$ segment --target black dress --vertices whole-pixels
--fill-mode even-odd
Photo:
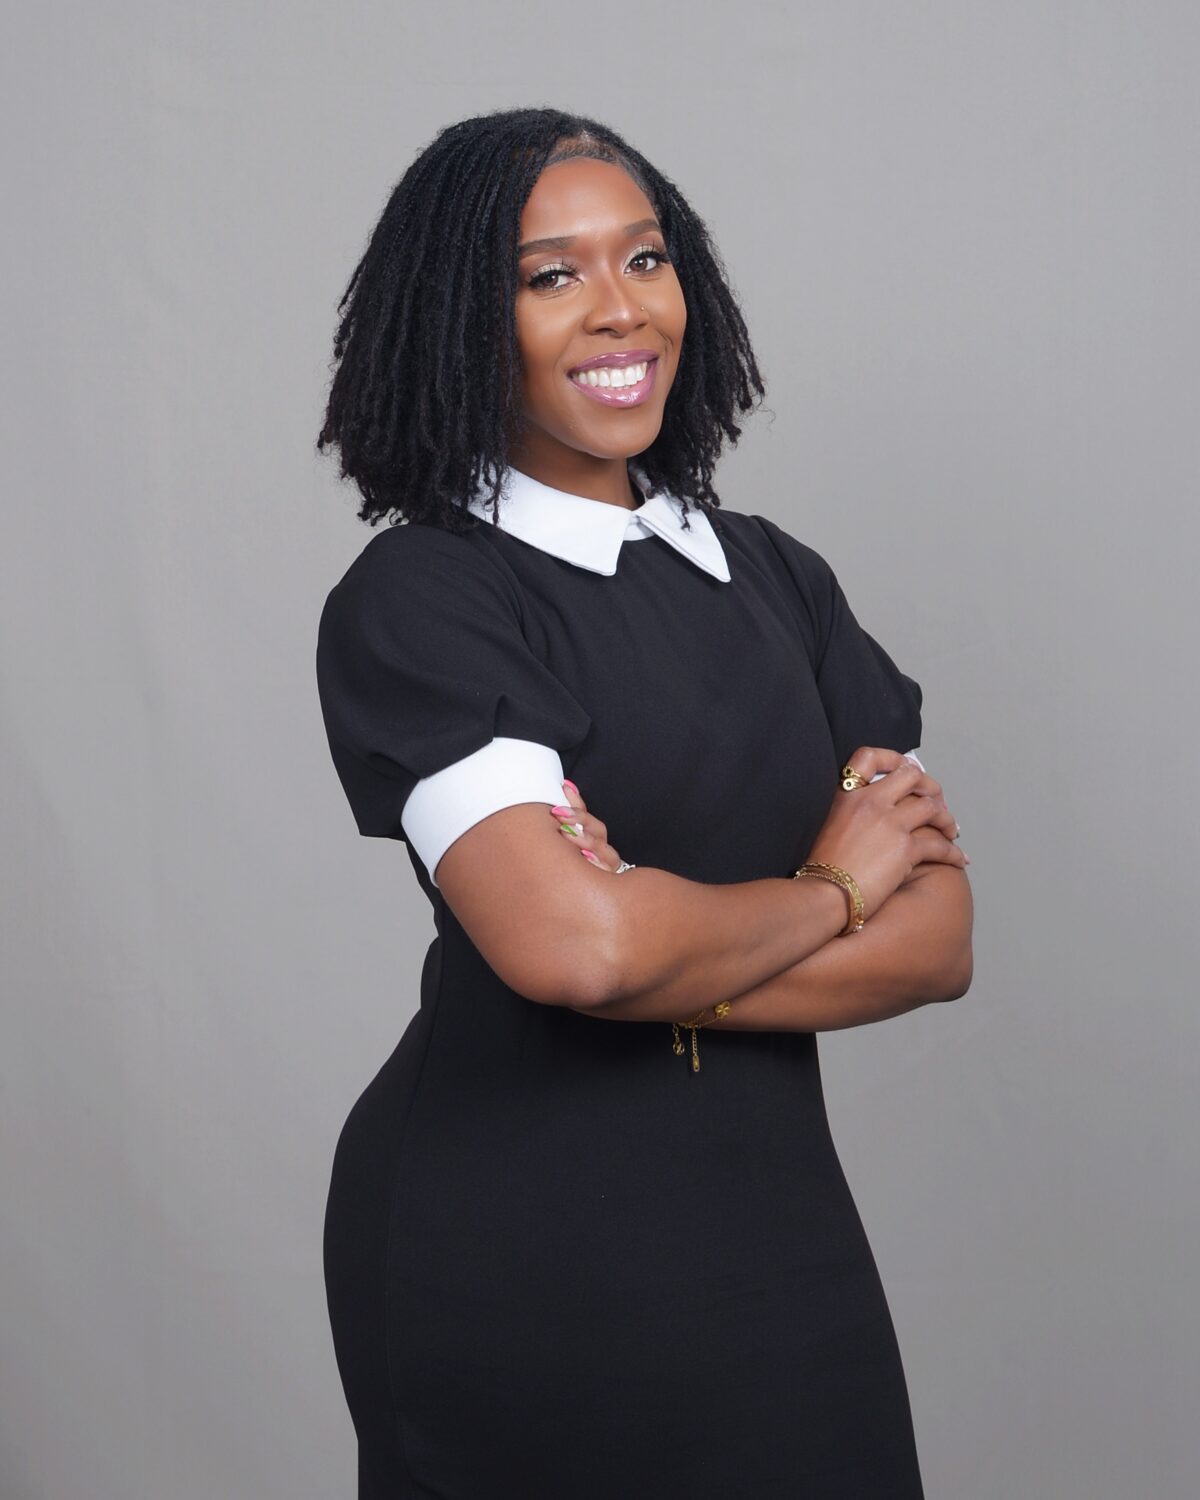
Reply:
[[[672,1050],[669,1024],[608,1022],[522,998],[489,969],[410,848],[438,932],[424,959],[419,1010],[346,1119],[335,1153],[325,1227],[325,1272],[336,1357],[359,1442],[359,1500],[800,1500],[919,1500],[923,1494],[903,1367],[876,1264],[829,1133],[814,1033],[703,1030],[700,1072]],[[804,860],[829,809],[840,765],[864,742],[906,751],[921,744],[921,691],[857,622],[827,562],[766,517],[719,510],[713,521],[733,576],[718,582],[655,535],[622,549],[617,574],[599,577],[483,522],[465,537],[428,525],[393,526],[374,535],[327,598],[318,636],[318,686],[335,763],[361,833],[401,838],[400,814],[413,783],[504,735],[552,745],[624,859],[709,884],[788,876]]]

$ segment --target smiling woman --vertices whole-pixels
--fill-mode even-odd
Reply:
[[[903,1368],[880,1278],[827,1127],[815,1035],[962,995],[970,979],[970,905],[954,821],[937,784],[906,751],[920,743],[922,692],[857,621],[828,562],[765,515],[726,509],[711,484],[718,456],[763,387],[742,318],[703,223],[672,183],[605,125],[548,109],[486,115],[448,127],[417,159],[396,187],[347,291],[322,445],[337,444],[367,521],[401,518],[372,537],[325,600],[317,642],[317,680],[332,757],[360,833],[403,841],[437,928],[422,969],[420,1009],[347,1118],[335,1152],[325,1225],[325,1271],[336,1356],[359,1443],[360,1498],[457,1496],[467,1500],[920,1499],[922,1488]]]
[[[547,166],[532,189],[521,216],[521,284],[514,315],[523,373],[522,391],[527,421],[510,448],[510,460],[525,470],[552,475],[545,481],[564,491],[627,503],[626,456],[650,448],[662,427],[665,403],[676,378],[687,321],[687,307],[682,287],[667,251],[663,231],[645,193],[621,166],[592,158],[575,157]],[[569,224],[573,232],[563,235],[542,232]],[[614,409],[626,415],[619,422],[610,415]]]
[[[615,132],[596,121],[551,110],[514,110],[469,119],[445,128],[398,182],[343,295],[334,345],[336,368],[317,449],[337,448],[341,478],[353,479],[361,494],[360,519],[431,521],[454,533],[464,530],[463,498],[483,483],[498,504],[505,469],[556,450],[554,476],[567,482],[566,492],[630,502],[623,460],[636,451],[652,485],[706,511],[720,502],[711,482],[724,445],[740,436],[739,419],[765,391],[740,310],[703,221],[673,184]],[[571,383],[573,373],[630,359],[651,364],[642,387]],[[613,432],[612,408],[625,409]]]

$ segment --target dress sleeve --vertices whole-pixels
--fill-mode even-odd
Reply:
[[[880,745],[914,757],[921,742],[923,692],[918,682],[901,671],[881,645],[862,627],[851,608],[832,568],[820,554],[786,532],[767,517],[756,517],[779,554],[797,588],[801,604],[801,621],[819,692],[829,724],[839,765],[843,765],[860,745]]]
[[[434,884],[437,861],[457,836],[489,813],[525,801],[562,802],[562,753],[581,743],[591,728],[590,716],[533,651],[523,633],[520,594],[493,562],[465,538],[427,526],[401,524],[373,537],[327,597],[318,626],[316,669],[319,697],[332,758],[360,834],[402,840],[419,856]]]

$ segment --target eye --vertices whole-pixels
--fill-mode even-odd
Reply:
[[[664,249],[652,244],[647,244],[638,248],[631,259],[630,265],[648,258],[654,259],[658,264],[650,268],[654,272],[664,265],[670,263],[670,258]]]
[[[550,284],[553,278],[560,276],[568,276],[577,274],[577,268],[565,262],[545,268],[528,279],[527,284],[530,288],[537,290],[545,288],[552,290],[562,289]]]

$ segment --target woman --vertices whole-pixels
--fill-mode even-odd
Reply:
[[[437,926],[423,969],[419,1012],[347,1118],[332,1165],[324,1261],[336,1355],[359,1442],[359,1496],[537,1500],[920,1496],[922,1490],[903,1369],[877,1269],[828,1133],[814,1032],[875,1021],[966,992],[971,974],[969,887],[942,788],[905,751],[920,744],[922,692],[859,625],[826,561],[765,516],[725,510],[711,484],[722,445],[763,387],[744,325],[704,225],[670,181],[600,122],[539,108],[495,113],[449,127],[416,159],[394,191],[347,291],[322,445],[333,445],[362,494],[361,518],[402,517],[370,540],[328,597],[319,628],[317,676],[333,759],[361,834],[403,840]]]

